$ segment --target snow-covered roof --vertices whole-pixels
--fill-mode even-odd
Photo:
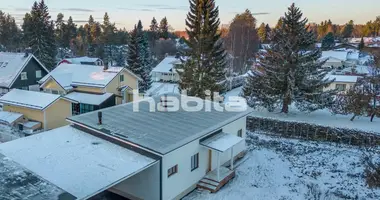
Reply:
[[[68,120],[73,123],[79,124],[102,132],[102,134],[117,137],[122,140],[128,141],[145,148],[148,148],[162,155],[180,147],[194,140],[205,136],[236,120],[244,117],[251,112],[250,108],[240,107],[246,111],[228,111],[225,109],[221,111],[216,110],[214,106],[209,110],[205,111],[204,109],[191,112],[184,110],[180,104],[178,111],[160,111],[156,105],[152,111],[150,105],[151,101],[155,105],[159,104],[163,95],[152,98],[149,98],[136,102],[124,104],[99,110],[102,112],[102,125],[98,125],[98,112],[92,112],[71,117]],[[205,102],[204,100],[173,94],[167,94],[168,97],[176,98],[180,103],[184,103],[189,107],[194,108],[195,105],[199,105],[194,99]],[[134,111],[138,106],[138,112]],[[220,105],[218,102],[214,104]],[[228,106],[221,106],[225,108]]]
[[[96,94],[85,93],[77,92],[71,92],[65,96],[65,98],[81,103],[93,105],[99,105],[114,95],[112,93]]]
[[[40,200],[57,200],[61,199],[70,200],[75,200],[76,198],[72,195],[60,188],[46,180],[45,180],[18,163],[0,153],[0,199],[5,200],[31,199]]]
[[[336,51],[330,50],[332,51],[322,51],[322,57],[320,58],[324,59],[333,58],[338,59],[342,61],[346,61],[347,60],[347,56],[348,52],[344,51]]]
[[[168,83],[157,82],[153,82],[150,89],[146,92],[146,94],[152,96],[156,96],[164,94],[173,93],[179,94],[180,93],[178,88],[178,84]]]
[[[22,117],[23,117],[23,114],[13,112],[1,111],[0,112],[0,123],[3,122],[8,123],[6,124],[11,124],[13,123]]]
[[[325,77],[326,79],[331,80],[335,79],[335,82],[339,82],[356,83],[358,79],[359,78],[361,77],[359,76],[343,75],[332,75],[330,74]]]
[[[65,126],[60,128],[55,129],[5,143],[0,145],[0,153],[25,167],[33,173],[75,196],[78,199],[86,199],[98,193],[107,189],[146,168],[155,164],[158,161],[122,147],[69,126]]]
[[[69,58],[63,59],[68,61],[72,64],[82,64],[82,62],[89,63],[93,62],[94,63],[101,60],[100,58],[96,58],[85,56],[83,57]]]
[[[210,149],[212,149],[220,152],[224,152],[236,145],[244,140],[242,137],[238,137],[238,136],[227,133],[222,132],[220,133],[215,135],[201,142],[200,144]]]
[[[361,53],[357,52],[351,51],[353,52],[349,52],[347,56],[347,59],[350,60],[359,60],[359,56],[360,54]]]
[[[44,83],[50,76],[54,78],[62,87],[77,86],[103,87],[104,87],[114,79],[117,76],[119,72],[125,68],[119,67],[111,67],[107,70],[104,70],[102,66],[83,65],[73,64],[67,64],[65,63],[58,66],[52,71],[40,80],[40,83]]]
[[[13,89],[1,97],[0,98],[0,103],[4,103],[13,105],[18,106],[30,108],[32,109],[43,110],[60,98],[60,95],[53,94],[40,92],[21,90],[17,89]]]
[[[18,53],[0,52],[0,87],[3,87],[10,88],[19,75],[26,66],[27,64],[32,58],[36,60],[47,73],[48,71],[32,54],[28,54],[25,58],[25,53]]]
[[[181,62],[181,61],[173,56],[168,56],[164,58],[152,71],[153,72],[167,73],[171,72],[171,71],[175,64],[180,64]]]
[[[355,69],[355,73],[360,74],[370,74],[369,66],[359,65],[357,65],[353,68]],[[352,73],[352,68],[350,67],[348,67],[344,69],[341,71],[347,73]]]

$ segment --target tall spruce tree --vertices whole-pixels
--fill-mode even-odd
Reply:
[[[48,69],[52,69],[55,65],[56,48],[54,32],[54,25],[49,14],[48,8],[44,1],[42,0],[38,3],[34,2],[31,12],[25,16],[24,21],[23,27],[24,33],[24,37],[27,41],[27,46],[31,47],[33,53]]]
[[[251,107],[261,106],[266,108],[270,111],[274,111],[277,108],[281,108],[282,113],[288,113],[290,104],[294,103],[299,110],[312,112],[332,105],[332,97],[335,93],[335,89],[323,92],[323,88],[329,85],[334,80],[325,80],[328,71],[322,69],[323,62],[320,62],[321,53],[319,49],[315,48],[316,37],[313,33],[308,31],[308,27],[306,25],[308,20],[302,18],[302,13],[299,8],[292,4],[282,20],[283,24],[275,30],[272,39],[271,47],[263,56],[259,63],[262,66],[263,72],[253,72],[243,90],[243,95]]]
[[[190,48],[188,55],[188,59],[186,59],[178,72],[181,78],[179,84],[180,90],[186,90],[189,96],[196,96],[201,98],[205,98],[205,93],[208,89],[212,92],[221,92],[224,88],[223,84],[220,83],[225,79],[226,63],[226,54],[222,44],[218,30],[220,23],[219,16],[219,9],[215,4],[215,0],[190,0],[190,10],[187,16],[186,24],[187,26],[186,30],[189,37],[189,39],[185,41]]]
[[[335,46],[335,40],[334,36],[332,32],[330,32],[323,38],[322,42],[321,47],[323,50],[330,50],[334,48]]]
[[[364,38],[362,37],[358,47],[359,50],[361,50],[365,47]]]
[[[259,37],[261,43],[264,43],[268,41],[268,36],[266,27],[265,23],[262,23],[258,29],[257,33]]]
[[[146,92],[150,88],[152,83],[150,73],[151,69],[150,62],[150,52],[148,42],[146,39],[146,36],[144,36],[143,27],[141,21],[139,21],[138,25],[134,28],[130,35],[130,41],[128,47],[129,47],[127,60],[128,64],[128,68],[134,73],[142,78],[142,80],[139,85],[139,89],[141,93]]]

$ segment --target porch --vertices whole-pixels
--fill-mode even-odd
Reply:
[[[224,186],[230,180],[235,177],[234,165],[234,161],[237,156],[234,155],[242,152],[234,152],[234,147],[238,146],[244,139],[235,135],[230,134],[221,132],[204,139],[200,141],[200,145],[210,150],[209,159],[209,171],[206,175],[197,185],[197,187],[208,190],[214,193]],[[224,161],[223,160],[221,164],[221,157],[224,155],[229,154],[229,161],[226,162],[229,163],[229,168],[224,166],[223,167]],[[216,154],[216,168],[212,168],[212,153]]]

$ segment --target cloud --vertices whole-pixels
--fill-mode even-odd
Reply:
[[[252,13],[252,15],[267,15],[271,13],[268,12],[259,12],[255,13]]]
[[[94,12],[95,10],[90,9],[76,8],[65,8],[61,10],[67,11],[80,12]]]
[[[15,8],[12,10],[16,11],[23,12],[30,12],[31,10],[31,8]]]
[[[138,11],[148,12],[152,12],[156,10],[153,9],[145,8],[119,8],[117,9],[123,10]]]

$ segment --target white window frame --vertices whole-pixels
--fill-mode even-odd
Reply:
[[[34,73],[36,73],[36,78],[41,78],[42,76],[42,71],[40,70],[38,70]]]
[[[27,80],[28,79],[27,76],[27,72],[21,72],[20,76],[21,78],[21,80]]]
[[[241,129],[237,131],[237,136],[242,138],[243,136],[243,130]]]

